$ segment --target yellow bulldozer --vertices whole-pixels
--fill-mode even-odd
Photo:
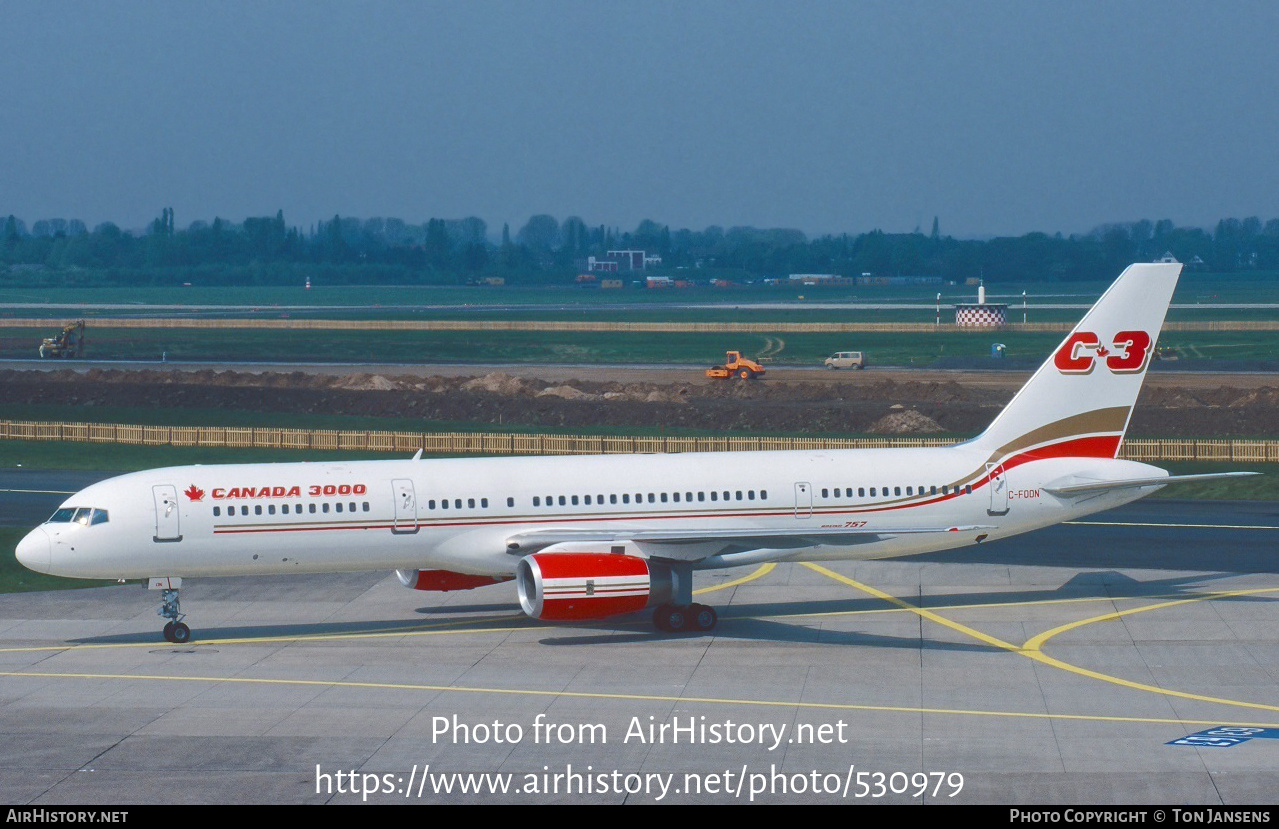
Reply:
[[[82,356],[84,352],[84,339],[85,320],[78,320],[64,326],[61,332],[54,337],[44,338],[39,348],[39,354],[41,358],[76,358]]]

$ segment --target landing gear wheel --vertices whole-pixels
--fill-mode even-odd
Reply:
[[[664,604],[655,611],[653,619],[655,627],[662,631],[678,633],[687,630],[690,625],[689,609],[671,604]]]
[[[696,604],[690,608],[692,615],[692,628],[698,631],[706,632],[712,630],[715,626],[717,622],[717,612],[711,607],[706,605]]]
[[[182,644],[188,642],[191,636],[190,628],[181,621],[185,616],[180,610],[179,590],[175,588],[168,588],[163,591],[163,602],[157,613],[162,617],[168,620],[163,629],[164,638],[171,643]]]

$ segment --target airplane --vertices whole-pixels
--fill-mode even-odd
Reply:
[[[692,602],[693,572],[769,562],[859,560],[946,550],[1030,531],[1126,504],[1171,483],[1252,473],[1219,473],[1173,476],[1159,467],[1116,458],[1182,266],[1176,263],[1132,264],[1118,278],[983,433],[948,447],[444,459],[405,459],[350,462],[196,465],[135,472],[97,483],[73,495],[17,545],[16,558],[31,570],[60,576],[111,579],[144,579],[161,591],[165,639],[181,644],[192,637],[178,602],[182,578],[391,569],[406,587],[422,590],[458,590],[513,580],[521,607],[530,617],[552,621],[599,619],[652,608],[655,627],[668,632],[708,632],[718,623],[715,608]]]

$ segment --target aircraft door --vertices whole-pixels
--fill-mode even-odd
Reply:
[[[806,482],[797,482],[794,484],[795,500],[795,516],[798,518],[808,518],[812,516],[812,492],[811,485]]]
[[[413,481],[408,479],[394,479],[393,484],[394,516],[392,531],[398,534],[409,534],[416,533],[419,529],[417,519],[417,505]]]
[[[153,496],[155,512],[155,534],[152,541],[159,542],[177,542],[182,540],[180,521],[180,507],[177,497],[176,487],[172,485],[153,485]]]
[[[988,514],[994,516],[1006,515],[1009,511],[1008,484],[1005,471],[1002,464],[987,463],[986,468],[989,480],[990,490],[990,505],[988,509]]]

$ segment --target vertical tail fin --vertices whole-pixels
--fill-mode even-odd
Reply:
[[[1118,453],[1182,267],[1178,263],[1133,264],[1127,268],[989,426],[972,444],[991,453],[991,460],[998,463],[1013,456],[1040,457],[1077,456],[1114,458]]]

